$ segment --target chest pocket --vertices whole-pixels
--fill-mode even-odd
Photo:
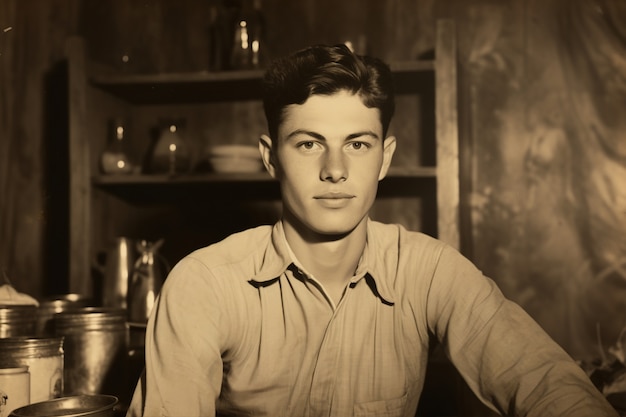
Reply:
[[[407,393],[404,396],[388,400],[381,400],[356,404],[354,408],[354,417],[402,417],[404,413],[407,400]]]

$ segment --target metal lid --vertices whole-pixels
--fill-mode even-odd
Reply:
[[[55,356],[63,353],[63,337],[11,337],[7,338],[0,338],[0,357],[23,358],[33,358]]]
[[[66,330],[74,328],[89,329],[98,329],[109,326],[126,326],[126,310],[118,308],[98,307],[86,307],[82,308],[75,308],[58,313],[54,315],[53,319],[57,330],[62,332]]]
[[[0,323],[13,323],[18,321],[21,322],[28,321],[26,322],[32,321],[36,319],[35,313],[38,307],[34,305],[0,305]]]

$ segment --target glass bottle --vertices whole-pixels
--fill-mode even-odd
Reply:
[[[231,38],[230,23],[232,16],[226,8],[220,1],[215,4],[210,4],[209,9],[209,18],[208,35],[209,39],[208,57],[209,71],[221,71],[228,68],[230,55],[230,44]]]
[[[231,69],[251,69],[263,67],[266,63],[265,22],[261,6],[261,0],[243,0],[240,12],[235,21],[234,36],[231,57]]]
[[[127,137],[128,133],[127,124],[123,118],[116,118],[109,121],[108,128],[108,141],[107,146],[100,156],[100,167],[103,174],[130,174],[133,170],[133,165],[129,156],[128,147],[128,141]]]
[[[188,172],[191,167],[191,152],[186,142],[183,137],[184,125],[184,120],[177,120],[163,119],[161,123],[159,136],[154,148],[151,161],[151,172],[165,174],[174,175]]]

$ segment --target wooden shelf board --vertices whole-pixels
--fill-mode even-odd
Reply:
[[[184,73],[134,74],[98,74],[91,77],[90,82],[95,86],[133,104],[153,105],[158,104],[202,103],[207,102],[241,100],[258,100],[261,96],[261,81],[263,74],[263,70],[246,70],[244,71],[231,71],[211,72],[207,71]],[[398,94],[412,94],[422,91],[429,91],[434,88],[434,62],[429,60],[420,60],[395,62],[389,65],[393,72]]]
[[[162,175],[103,175],[93,177],[92,182],[95,187],[107,193],[134,204],[145,204],[175,202],[186,202],[192,200],[211,200],[217,196],[221,199],[262,199],[271,200],[278,199],[280,195],[278,183],[265,172],[257,173],[231,173],[225,174],[209,173],[180,175],[176,176]],[[379,193],[380,197],[408,196],[416,194],[416,183],[430,184],[435,182],[436,167],[422,167],[400,168],[394,167],[380,184]]]

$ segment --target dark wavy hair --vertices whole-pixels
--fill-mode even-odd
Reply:
[[[267,70],[263,79],[263,104],[270,137],[277,138],[278,129],[283,120],[285,107],[292,104],[303,104],[311,95],[330,95],[344,90],[359,96],[366,107],[379,109],[383,132],[383,139],[386,135],[395,109],[393,80],[389,66],[379,59],[367,56],[356,55],[346,46],[341,44],[332,46],[318,45],[306,48],[285,57],[275,60]]]

